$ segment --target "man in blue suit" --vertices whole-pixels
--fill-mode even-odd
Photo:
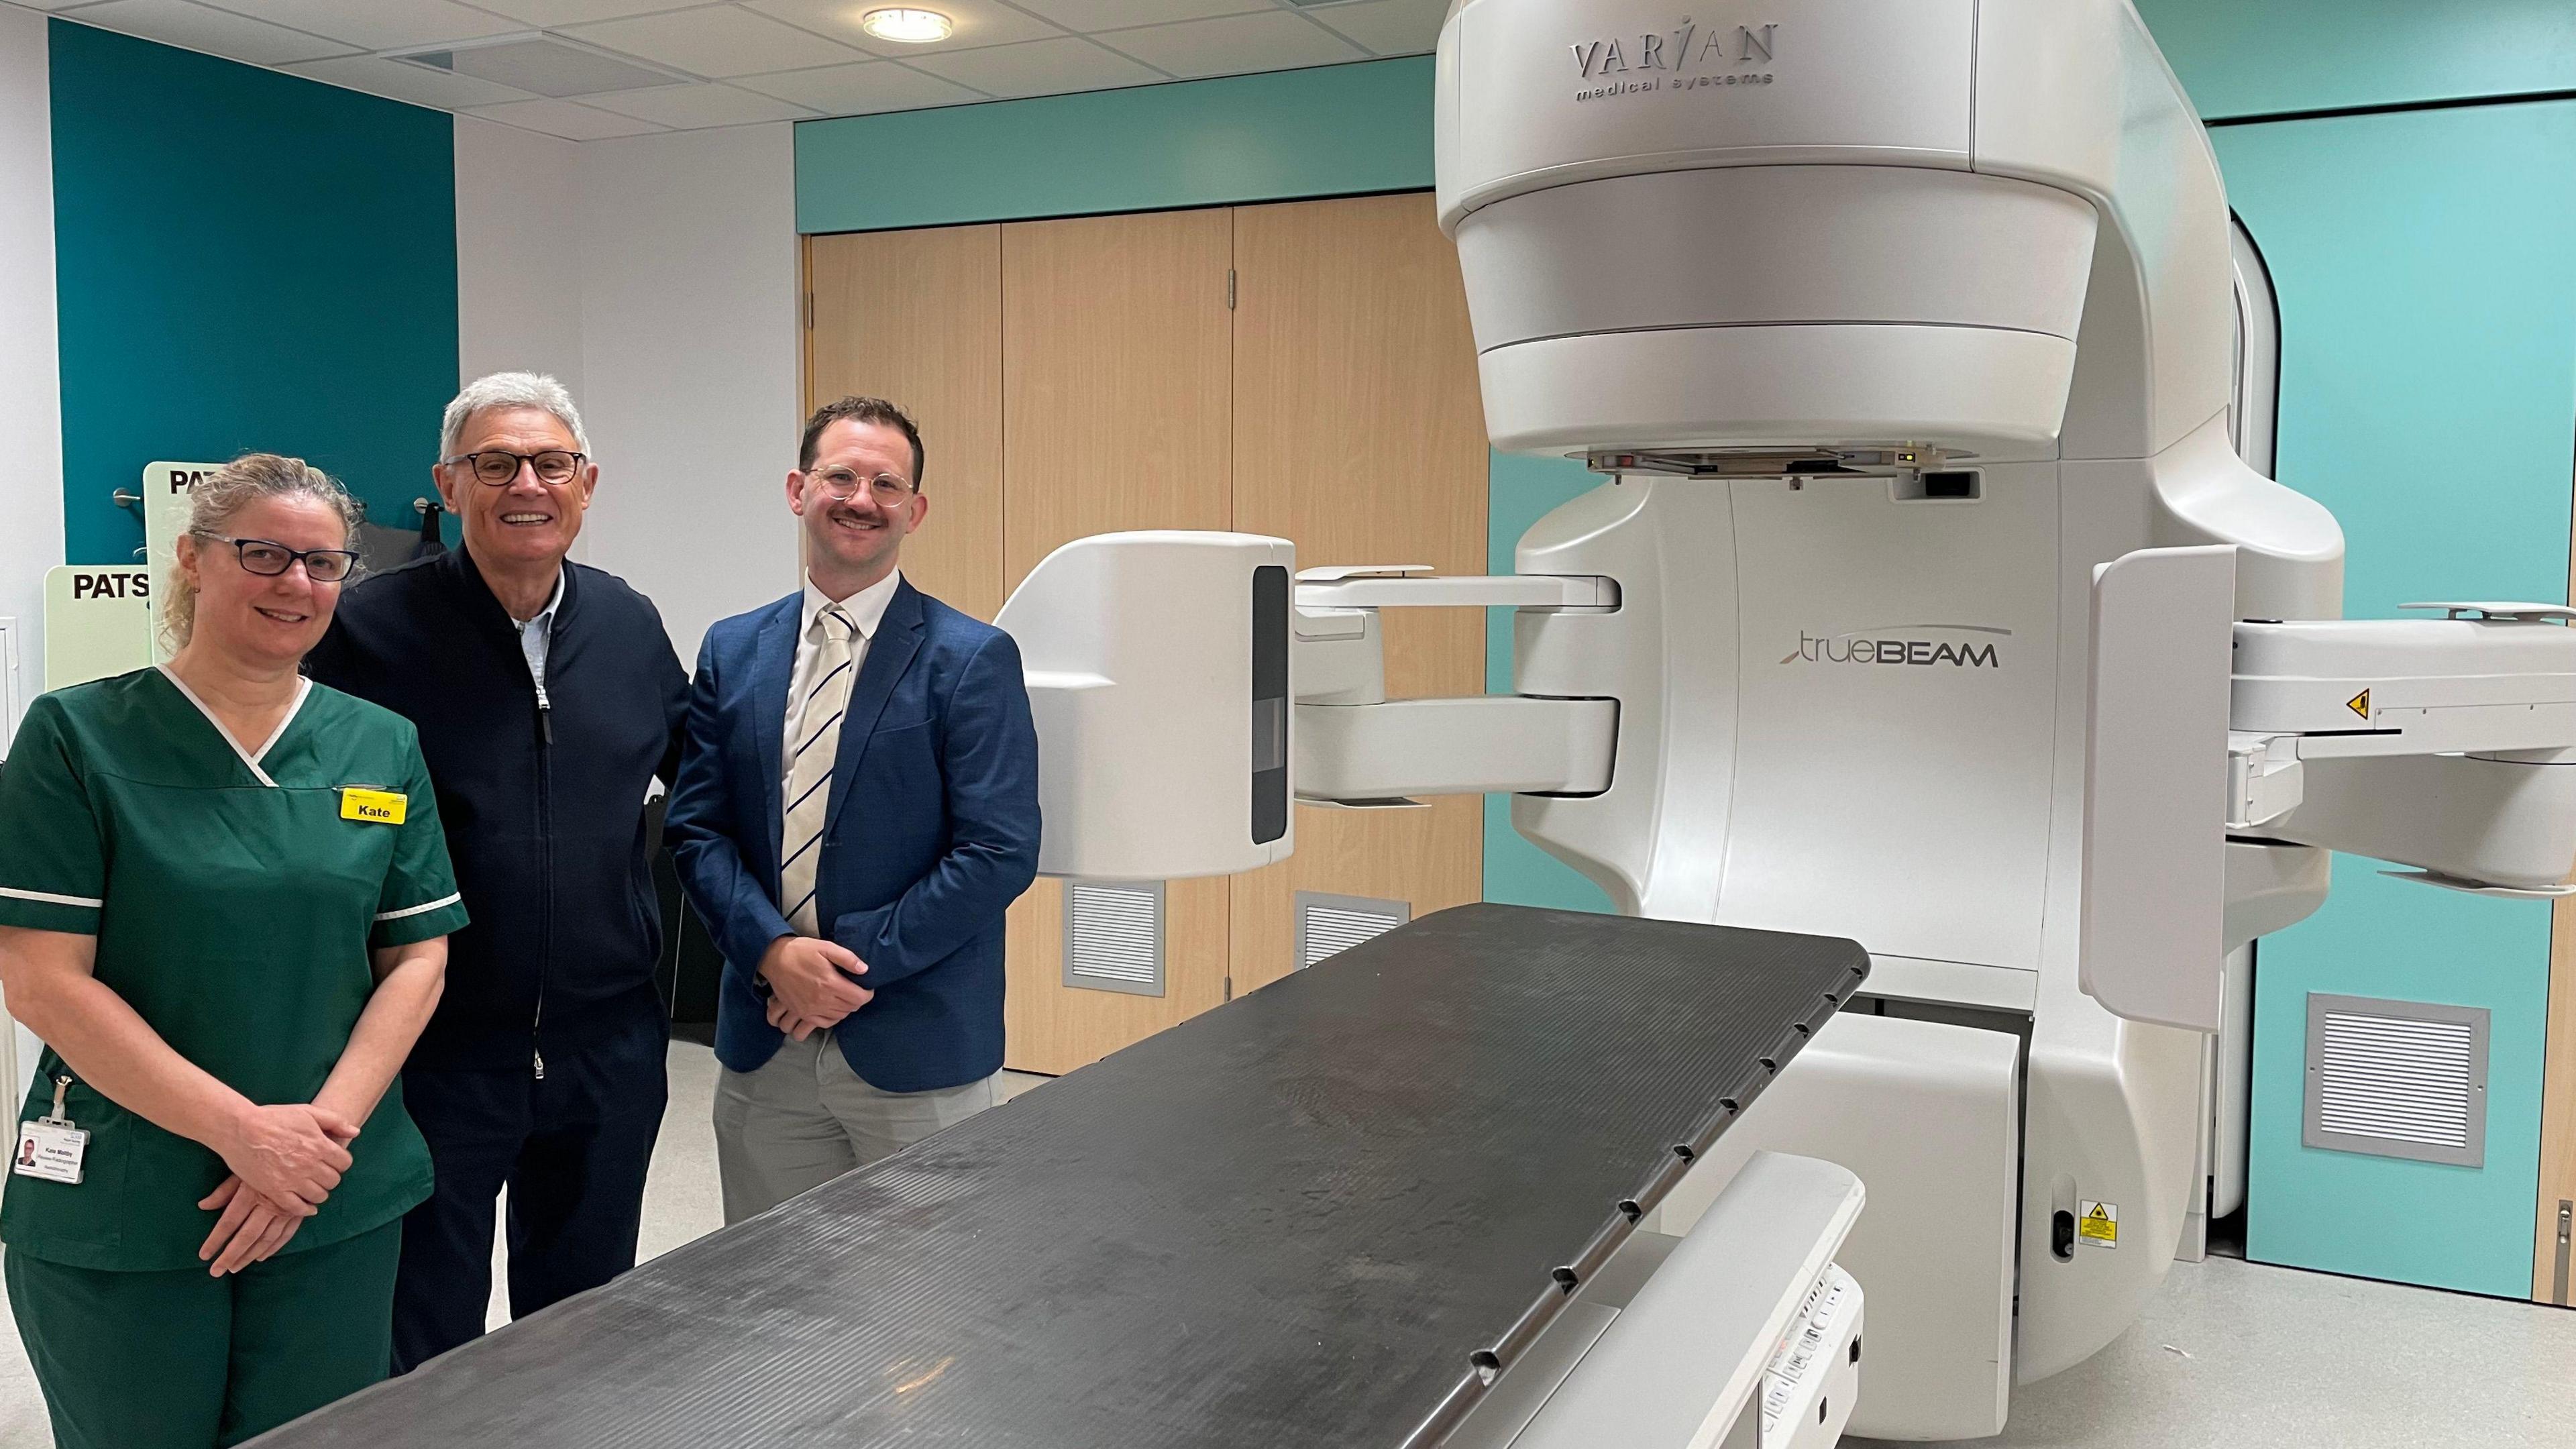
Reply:
[[[726,1221],[739,1221],[995,1104],[1003,1060],[1004,911],[1033,881],[1040,834],[1036,740],[1018,652],[1010,636],[918,592],[899,573],[899,547],[926,515],[919,430],[899,407],[878,398],[842,398],[809,418],[786,496],[804,531],[807,580],[800,593],[713,626],[701,649],[666,827],[688,893],[725,956],[715,1050],[722,1067],[714,1108]]]

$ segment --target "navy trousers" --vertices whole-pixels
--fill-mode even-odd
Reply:
[[[407,1068],[403,1074],[404,1102],[428,1142],[435,1172],[434,1194],[405,1217],[394,1305],[394,1368],[400,1373],[484,1333],[490,1293],[496,1197],[506,1185],[509,1301],[514,1320],[608,1281],[634,1265],[646,1174],[667,1101],[667,1024],[657,1012],[638,1011],[635,1018],[580,1052],[547,1056],[545,1078],[520,1070]]]

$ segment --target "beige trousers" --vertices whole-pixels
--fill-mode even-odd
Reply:
[[[910,1093],[886,1092],[867,1083],[851,1069],[829,1030],[798,1042],[790,1037],[766,1063],[748,1074],[721,1068],[713,1106],[725,1221],[729,1225],[757,1215],[842,1174],[892,1154],[1001,1101],[999,1074],[952,1088]]]

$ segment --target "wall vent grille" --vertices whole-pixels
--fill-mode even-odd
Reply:
[[[1295,964],[1298,969],[1308,968],[1325,958],[1409,922],[1411,909],[1408,902],[1301,891],[1295,893]]]
[[[1165,995],[1164,883],[1069,881],[1065,886],[1063,985],[1152,996]]]
[[[2489,1013],[2486,1009],[2311,993],[2308,997],[2306,1089],[2303,1142],[2311,1147],[2475,1167],[2483,1164]]]

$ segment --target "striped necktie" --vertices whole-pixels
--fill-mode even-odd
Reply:
[[[816,900],[818,867],[840,727],[854,678],[855,624],[838,606],[819,612],[813,626],[818,633],[812,665],[786,723],[786,737],[794,742],[785,784],[782,838],[787,853],[782,864],[780,900],[790,903],[784,913],[795,931],[809,937],[821,937]]]

